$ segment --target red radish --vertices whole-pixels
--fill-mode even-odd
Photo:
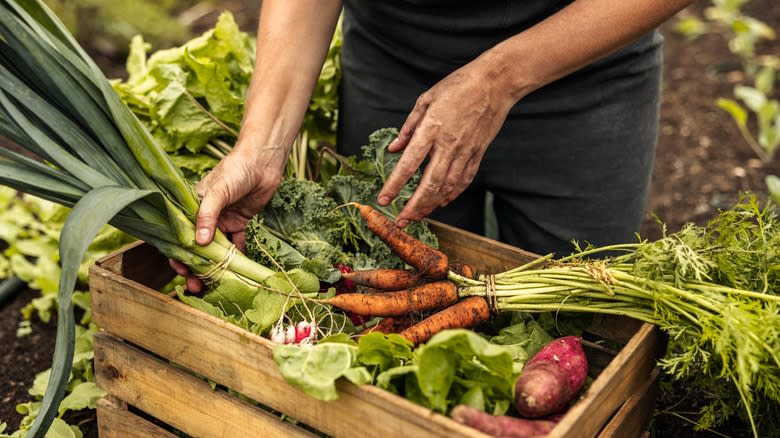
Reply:
[[[555,427],[556,422],[548,420],[531,420],[508,416],[494,416],[467,405],[458,405],[451,412],[451,416],[454,420],[476,429],[486,434],[497,437],[516,438],[524,438],[539,437],[547,435]]]
[[[587,360],[580,338],[576,336],[567,336],[549,342],[526,363],[515,386],[516,408],[520,415],[530,418],[537,418],[556,413],[567,407],[577,393],[581,391],[587,377],[588,367]]]
[[[354,282],[346,278],[342,278],[343,290],[351,292],[355,290],[355,286]],[[334,266],[343,274],[349,274],[353,272],[353,269],[349,266],[343,263],[339,263]]]

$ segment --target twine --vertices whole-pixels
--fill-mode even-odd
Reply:
[[[202,274],[196,274],[197,277],[202,280],[203,283],[208,286],[218,283],[235,256],[237,251],[237,247],[231,243],[224,258],[220,261],[212,266],[208,271]]]
[[[485,278],[486,294],[486,298],[488,302],[489,307],[492,314],[497,314],[499,310],[498,307],[498,299],[496,291],[495,275],[491,274],[487,274]]]

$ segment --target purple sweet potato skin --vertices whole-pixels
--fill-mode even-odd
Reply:
[[[565,373],[555,363],[547,361],[538,361],[525,367],[518,380],[515,387],[516,409],[521,416],[529,418],[538,418],[558,412],[566,407],[574,395]]]
[[[547,344],[541,349],[526,363],[526,367],[540,361],[549,361],[557,364],[566,372],[569,383],[573,391],[578,392],[582,389],[587,378],[588,372],[588,366],[587,359],[582,344],[581,338],[577,336],[566,336],[552,341]]]
[[[512,438],[529,438],[546,436],[555,426],[557,422],[546,420],[531,420],[507,416],[494,416],[467,405],[458,405],[452,410],[450,415],[454,420],[476,429],[486,434],[497,437]]]
[[[515,405],[519,414],[528,418],[539,418],[560,412],[568,406],[576,394],[580,392],[586,380],[588,367],[587,360],[579,337],[573,336],[568,336],[551,341],[546,345],[527,362],[515,386]]]

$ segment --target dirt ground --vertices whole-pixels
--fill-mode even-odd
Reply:
[[[653,215],[665,222],[670,230],[676,230],[687,221],[702,223],[717,214],[717,209],[728,207],[740,191],[751,191],[766,194],[765,176],[772,174],[780,176],[780,157],[764,164],[744,141],[729,116],[715,106],[715,98],[730,95],[734,86],[742,79],[738,71],[735,57],[728,52],[726,42],[718,35],[706,36],[691,44],[673,33],[668,25],[664,28],[665,42],[665,65],[661,128],[648,213],[640,231],[642,235],[651,239],[661,233]],[[55,331],[54,325],[33,321],[31,336],[17,338],[16,331],[20,318],[19,310],[36,294],[28,290],[0,309],[0,420],[9,423],[9,432],[17,429],[20,417],[15,411],[16,404],[30,400],[27,392],[36,373],[50,367]],[[705,437],[724,436],[710,433],[693,433],[689,425],[662,414],[655,419],[655,437]],[[766,22],[776,30],[780,30],[780,3],[775,0],[752,0],[747,7],[748,12]],[[71,421],[81,424],[86,437],[96,436],[94,415],[86,413]],[[245,30],[253,30],[254,9],[243,8],[238,10],[237,19]],[[780,40],[759,47],[763,53],[780,53]],[[109,59],[107,65],[114,69],[122,64]]]

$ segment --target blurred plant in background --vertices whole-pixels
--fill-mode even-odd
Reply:
[[[117,55],[127,51],[127,42],[135,35],[142,32],[154,45],[164,45],[185,40],[190,36],[190,30],[186,18],[192,16],[192,7],[201,8],[210,2],[199,2],[195,0],[145,0],[123,1],[101,0],[45,0],[46,4],[52,9],[77,38],[103,54]]]
[[[757,53],[757,48],[762,40],[771,40],[777,37],[776,32],[764,22],[745,13],[744,9],[750,0],[712,0],[711,5],[704,9],[703,17],[690,14],[681,14],[675,25],[675,30],[692,41],[708,33],[718,33],[727,38],[729,50],[738,57],[744,77],[743,83],[736,85],[733,92],[734,98],[719,98],[716,103],[720,108],[729,113],[743,137],[761,160],[766,163],[772,160],[780,144],[780,102],[778,98],[777,85],[780,80],[780,54],[773,53],[765,54]],[[765,179],[769,191],[776,201],[780,202],[780,178],[771,174]]]

